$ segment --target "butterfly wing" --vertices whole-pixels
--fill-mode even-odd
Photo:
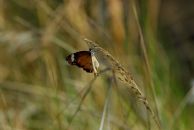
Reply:
[[[71,65],[75,65],[81,68],[82,68],[87,72],[91,73],[93,72],[93,68],[92,63],[91,55],[90,51],[78,51],[80,52],[73,53],[69,55],[66,57],[66,61]]]

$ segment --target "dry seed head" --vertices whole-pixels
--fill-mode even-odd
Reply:
[[[153,111],[148,103],[147,99],[146,98],[140,90],[138,86],[135,81],[134,81],[132,77],[122,66],[110,53],[102,48],[97,44],[92,41],[88,40],[89,39],[84,39],[88,45],[91,50],[98,56],[98,54],[100,58],[104,58],[108,64],[108,68],[109,68],[114,72],[116,79],[117,79],[126,85],[129,92],[134,94],[138,100],[142,102],[146,108],[151,114],[154,120],[160,129],[160,124],[158,118],[157,119]]]
[[[128,84],[133,85],[134,83],[134,81],[132,77],[122,66],[110,53],[102,48],[97,44],[92,41],[91,41],[87,39],[84,40],[87,42],[87,43],[89,47],[96,55],[97,56],[102,56],[99,58],[103,57],[107,62],[108,60],[109,65],[108,63],[108,67],[114,71],[116,77],[124,83],[130,85]],[[137,88],[137,89],[139,92],[141,91]]]

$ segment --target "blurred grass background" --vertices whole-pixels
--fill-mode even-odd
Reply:
[[[81,100],[83,92],[93,78],[93,75],[75,67],[69,66],[65,63],[65,56],[73,52],[88,49],[82,38],[87,38],[97,42],[105,49],[109,51],[133,76],[137,83],[145,92],[152,107],[156,110],[156,105],[163,129],[190,130],[194,129],[193,121],[194,109],[194,43],[194,2],[190,0],[183,1],[179,0],[103,0],[30,0],[0,0],[0,130],[67,130],[93,130],[99,128],[108,86],[112,86],[109,77],[105,75],[99,77],[92,86],[94,86],[85,99],[79,112],[75,117],[70,127],[69,123]],[[106,129],[117,130],[141,130],[149,128],[141,124],[128,104],[123,101],[116,90],[112,91],[111,102],[111,106],[108,118],[110,124],[105,125]],[[142,31],[145,49],[141,43],[141,38],[139,34],[138,23]],[[138,21],[135,16],[135,10],[137,14]]]

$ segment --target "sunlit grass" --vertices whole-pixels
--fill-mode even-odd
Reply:
[[[0,129],[5,130],[67,130],[91,130],[98,129],[103,126],[104,129],[117,130],[134,129],[132,130],[157,129],[150,116],[145,122],[144,116],[145,112],[137,103],[133,96],[122,93],[122,86],[114,81],[114,74],[110,71],[102,73],[95,79],[94,75],[86,72],[78,68],[70,66],[65,62],[65,56],[76,51],[89,49],[83,39],[87,38],[97,42],[101,47],[110,52],[113,56],[131,74],[138,85],[147,98],[150,106],[160,119],[161,129],[178,129],[183,130],[194,129],[192,124],[193,106],[189,104],[189,100],[192,95],[192,91],[186,92],[182,92],[180,81],[176,75],[177,71],[173,68],[175,59],[169,56],[164,48],[162,42],[169,40],[158,38],[158,32],[160,32],[158,25],[160,2],[156,1],[139,2],[133,1],[94,1],[86,0],[82,1],[72,0],[68,1],[34,0],[30,1],[18,0],[11,0],[7,1],[0,1]],[[107,94],[111,91],[111,95],[107,99]]]

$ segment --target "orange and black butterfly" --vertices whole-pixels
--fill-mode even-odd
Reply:
[[[99,64],[97,60],[94,55],[94,54],[91,50],[89,51],[81,51],[74,53],[71,54],[66,57],[66,61],[71,65],[75,65],[81,68],[87,72],[89,73],[93,73],[93,71],[96,75],[97,74],[97,70],[99,66]]]

